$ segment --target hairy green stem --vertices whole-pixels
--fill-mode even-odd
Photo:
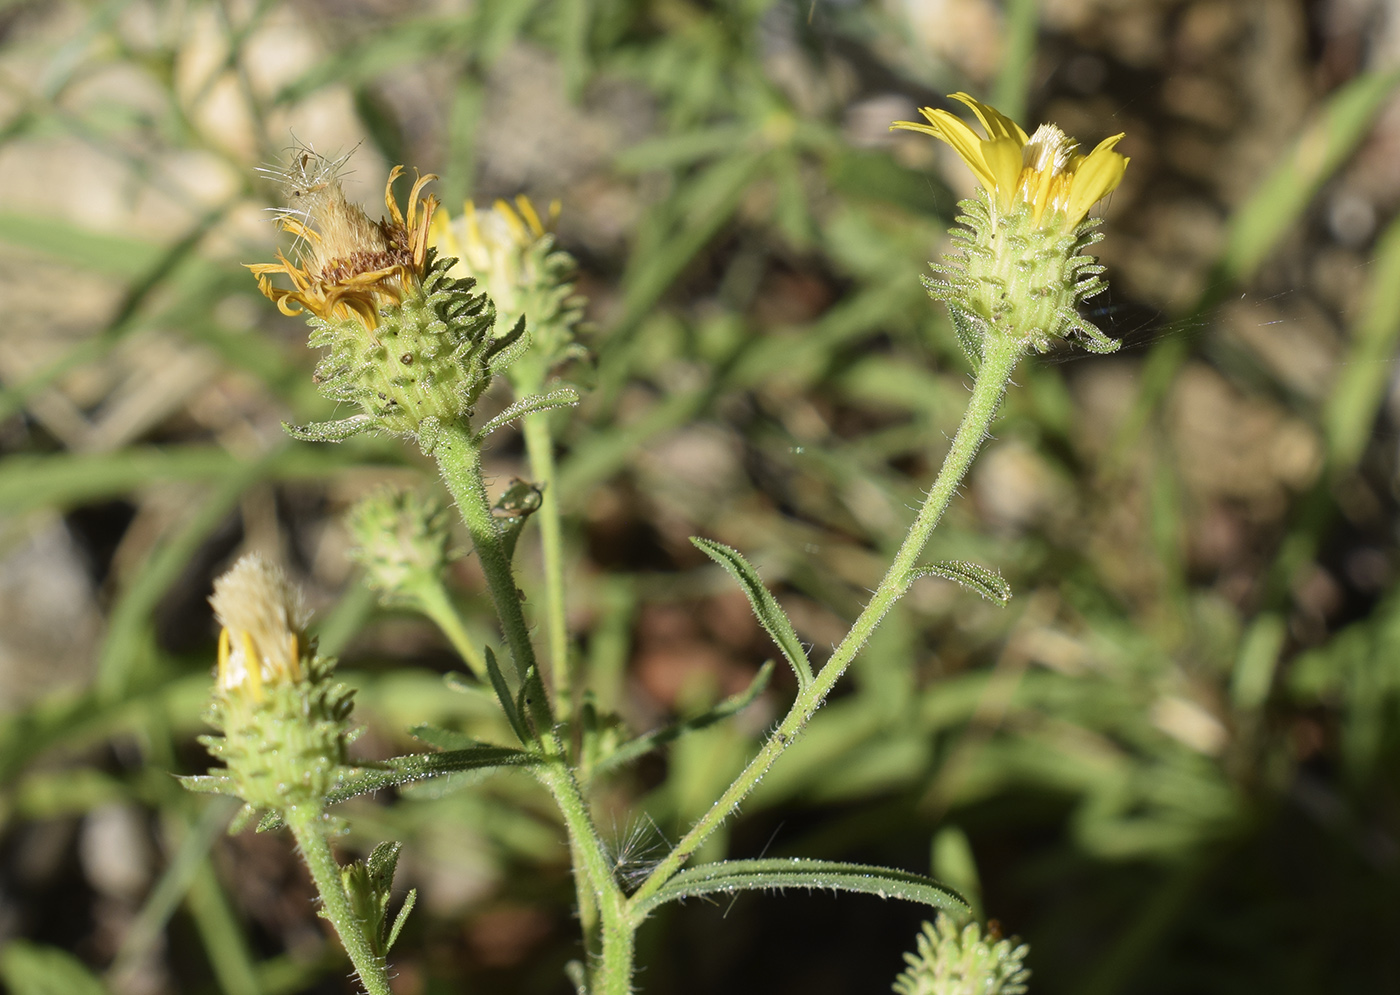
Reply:
[[[385,963],[374,951],[364,931],[364,924],[356,917],[345,889],[340,866],[334,858],[328,842],[317,824],[321,816],[319,812],[308,815],[290,809],[285,813],[287,822],[300,849],[322,900],[324,913],[334,926],[366,992],[370,995],[392,995]]]
[[[533,479],[543,488],[542,503],[535,516],[539,523],[545,587],[545,621],[552,686],[558,715],[564,720],[570,716],[573,689],[570,663],[564,583],[562,528],[553,450],[554,442],[550,428],[548,411],[526,416],[522,426]]]
[[[536,727],[536,734],[542,742],[550,741],[553,722],[549,702],[540,676],[512,567],[483,481],[479,446],[465,425],[451,425],[442,429],[433,452],[470,534],[512,657],[518,686],[524,686],[528,712]]]
[[[464,427],[454,425],[440,434],[434,454],[472,537],[507,641],[515,661],[517,676],[523,685],[539,743],[550,758],[537,773],[560,809],[577,862],[575,867],[581,910],[597,912],[601,954],[592,972],[591,995],[627,995],[630,989],[634,924],[627,902],[612,874],[611,865],[578,783],[567,763],[565,749],[553,727],[550,708],[538,670],[513,571],[492,512],[481,471],[479,447]]]
[[[636,924],[627,901],[612,872],[612,867],[572,771],[561,757],[557,761],[539,769],[539,776],[554,798],[563,816],[575,860],[576,882],[581,894],[580,905],[584,907],[584,892],[597,919],[587,944],[591,957],[596,958],[589,966],[590,995],[630,995]]]
[[[781,754],[797,738],[893,604],[904,594],[910,582],[910,573],[971,464],[1000,405],[1012,373],[1025,348],[1022,343],[997,336],[987,336],[982,366],[978,373],[970,401],[942,467],[918,515],[868,604],[814,681],[798,694],[787,715],[743,771],[657,866],[629,900],[633,909],[650,898],[677,872],[748,795]]]

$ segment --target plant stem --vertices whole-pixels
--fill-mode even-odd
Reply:
[[[630,990],[634,924],[627,902],[612,874],[611,864],[567,759],[565,749],[554,729],[548,700],[540,679],[513,572],[494,519],[482,476],[479,448],[464,427],[454,426],[442,431],[433,453],[469,529],[515,664],[517,677],[524,684],[539,743],[550,758],[537,772],[557,803],[568,831],[582,910],[595,909],[601,926],[601,954],[590,988],[591,995],[626,995]]]
[[[512,657],[518,686],[524,686],[529,715],[534,720],[537,735],[542,742],[550,739],[553,722],[548,699],[544,691],[513,571],[482,478],[479,446],[465,425],[453,425],[442,428],[433,453],[469,531]]]
[[[567,720],[571,710],[573,676],[570,665],[564,581],[562,528],[553,450],[554,442],[550,428],[548,411],[526,416],[523,423],[523,432],[533,478],[543,488],[542,503],[535,516],[539,523],[545,587],[545,618],[552,686],[558,716]]]
[[[320,812],[309,815],[290,810],[285,813],[287,822],[300,849],[322,900],[324,913],[334,926],[366,992],[370,995],[392,995],[385,963],[373,950],[364,932],[363,925],[355,915],[345,890],[340,866],[334,858],[328,842],[316,824],[320,817]]]
[[[611,865],[573,773],[561,757],[539,769],[540,778],[553,796],[563,816],[575,861],[576,885],[580,892],[580,906],[584,907],[584,889],[597,918],[596,928],[588,946],[596,961],[589,964],[590,995],[629,995],[631,988],[636,923],[627,900],[614,878]]]
[[[796,739],[893,604],[907,589],[910,573],[971,464],[1000,405],[1012,373],[1024,349],[1022,343],[998,336],[987,336],[983,361],[975,382],[971,398],[950,449],[918,515],[874,595],[814,681],[797,696],[787,715],[744,770],[658,865],[628,901],[634,908],[655,894],[675,874],[748,795],[784,750]]]
[[[486,665],[479,646],[470,636],[460,615],[443,585],[435,580],[426,580],[413,588],[412,592],[418,608],[444,633],[477,679],[485,682],[488,678]]]

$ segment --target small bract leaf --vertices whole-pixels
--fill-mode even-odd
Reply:
[[[974,563],[962,561],[943,561],[916,568],[908,575],[906,586],[923,577],[935,576],[954,581],[962,586],[1003,607],[1009,603],[1013,593],[1009,584],[996,572]]]
[[[477,434],[477,438],[483,438],[496,430],[517,419],[536,412],[577,405],[581,399],[573,387],[565,387],[548,393],[529,396],[516,401],[485,424]]]

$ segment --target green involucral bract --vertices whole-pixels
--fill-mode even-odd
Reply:
[[[431,249],[420,293],[409,293],[401,303],[380,306],[377,327],[371,330],[355,317],[333,320],[307,315],[313,331],[308,344],[329,349],[316,368],[315,377],[319,390],[333,401],[357,404],[364,413],[338,422],[286,427],[294,437],[307,441],[339,441],[368,430],[415,438],[424,452],[432,452],[442,426],[470,420],[478,401],[494,377],[518,357],[526,342],[523,319],[501,335],[493,335],[496,311],[487,295],[472,293],[473,282],[448,276],[453,259],[433,259]]]
[[[334,662],[315,656],[311,645],[302,657],[303,679],[265,684],[257,697],[241,687],[216,690],[205,720],[221,734],[199,737],[212,756],[226,764],[223,773],[228,779],[228,792],[242,799],[252,810],[320,812],[347,765],[346,748],[351,736],[349,719],[353,706],[351,690],[333,680]]]
[[[905,953],[907,968],[891,987],[897,995],[1019,995],[1028,991],[1025,983],[1031,972],[1022,965],[1030,947],[1014,939],[995,939],[983,936],[977,923],[968,923],[960,928],[951,917],[940,913],[933,924],[925,923],[917,941],[917,953]]]
[[[1032,206],[1020,203],[1009,215],[997,213],[990,192],[979,190],[977,199],[959,202],[964,214],[956,219],[965,226],[949,232],[960,248],[930,267],[943,279],[924,278],[930,296],[947,304],[964,351],[976,362],[982,359],[987,337],[1011,338],[1044,353],[1055,340],[1073,337],[1092,352],[1114,352],[1119,345],[1078,314],[1083,301],[1107,288],[1100,276],[1105,268],[1082,250],[1102,239],[1098,219],[1085,219],[1066,232],[1059,224],[1043,224],[1034,219]]]

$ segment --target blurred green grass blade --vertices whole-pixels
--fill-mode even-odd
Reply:
[[[1243,638],[1232,676],[1230,691],[1235,706],[1242,711],[1254,711],[1264,705],[1270,693],[1280,655],[1288,635],[1287,625],[1283,617],[1275,613],[1265,613],[1256,618]]]
[[[540,0],[478,0],[474,13],[476,18],[473,27],[475,53],[480,60],[490,66],[518,37]]]
[[[19,784],[11,796],[12,811],[23,817],[33,819],[51,819],[69,815],[82,815],[105,803],[129,800],[131,790],[122,781],[98,770],[90,768],[72,768],[59,770],[39,770],[28,775]]]
[[[157,248],[138,270],[112,317],[96,336],[80,343],[67,354],[35,373],[22,383],[6,387],[0,394],[0,421],[18,412],[29,398],[84,362],[97,358],[123,336],[138,326],[137,317],[155,292],[181,270],[195,271],[206,277],[213,267],[199,258],[195,251],[201,241],[240,199],[240,195],[208,211],[179,239],[170,245]],[[61,259],[87,258],[91,252],[80,243],[94,234],[72,225],[55,226],[52,232],[41,232],[45,220],[30,218],[28,226],[20,216],[9,215],[11,234],[28,238],[27,247],[49,253]],[[111,252],[118,243],[108,240],[104,247]],[[140,249],[133,249],[139,259],[143,254]]]
[[[31,760],[55,746],[78,750],[135,725],[154,707],[166,713],[169,721],[197,716],[207,698],[211,677],[205,672],[161,681],[132,694],[125,700],[104,700],[94,692],[79,694],[68,691],[54,693],[10,715],[0,716],[0,785],[7,785],[22,773]]]
[[[760,669],[746,689],[728,697],[714,707],[696,716],[641,735],[623,745],[595,765],[591,777],[627,764],[666,743],[673,741],[690,732],[706,728],[744,710],[767,687],[776,664],[770,659]]]
[[[338,48],[277,93],[273,103],[279,106],[298,103],[311,94],[328,86],[356,86],[373,80],[402,66],[416,63],[428,56],[447,51],[459,50],[472,53],[477,47],[473,32],[476,22],[474,17],[451,16],[419,19],[402,19],[382,26],[360,42]]]
[[[991,104],[1014,121],[1023,122],[1027,107],[1029,91],[1035,68],[1038,27],[1038,0],[1010,0],[1006,5],[1005,23],[1002,32],[1004,55],[991,95]]]
[[[162,246],[143,240],[115,235],[86,228],[61,219],[10,212],[0,212],[0,242],[16,247],[54,257],[81,269],[101,274],[133,279],[150,270],[158,263],[164,252]]]
[[[685,219],[677,229],[668,233],[654,251],[632,255],[633,264],[623,278],[624,301],[622,315],[604,347],[605,352],[614,349],[629,336],[641,319],[657,302],[689,263],[729,221],[763,162],[762,154],[742,152],[710,166],[687,184]]]
[[[1321,186],[1349,157],[1368,132],[1375,117],[1400,82],[1400,71],[1365,73],[1340,88],[1328,100],[1318,116],[1307,126],[1292,148],[1230,220],[1226,244],[1217,272],[1227,282],[1248,278],[1295,223]]]
[[[477,151],[475,141],[484,106],[485,96],[484,83],[473,74],[465,73],[457,83],[450,104],[447,117],[447,160],[450,165],[445,171],[442,181],[441,194],[446,209],[454,216],[461,212],[465,201],[472,195],[472,182],[476,172]]]
[[[1400,71],[1364,74],[1337,91],[1283,159],[1233,215],[1227,227],[1225,248],[1213,271],[1213,278],[1183,322],[1192,326],[1217,305],[1235,282],[1249,278],[1295,223],[1321,185],[1341,166],[1368,132],[1371,122],[1400,82]],[[1140,393],[1114,441],[1115,462],[1122,464],[1133,452],[1153,413],[1161,402],[1190,351],[1190,337],[1178,334],[1163,340],[1151,350],[1142,368]]]
[[[1350,347],[1340,369],[1338,379],[1327,402],[1322,419],[1328,446],[1329,463],[1336,469],[1356,465],[1372,433],[1373,423],[1394,371],[1394,359],[1400,332],[1400,218],[1390,224],[1378,241],[1371,270],[1369,286],[1357,321],[1352,331]]]
[[[557,7],[560,58],[563,66],[566,93],[571,101],[579,100],[592,69],[591,61],[590,42],[593,13],[591,0],[559,0]]]
[[[261,995],[258,973],[241,924],[231,907],[215,872],[213,863],[206,854],[198,863],[187,896],[187,903],[219,986],[224,995]]]
[[[689,391],[673,393],[662,400],[635,422],[603,432],[592,433],[579,443],[560,468],[558,487],[561,495],[586,494],[596,483],[608,479],[628,464],[648,441],[665,432],[678,428],[692,420],[704,410],[715,395],[714,383]]]
[[[325,657],[338,656],[363,627],[375,608],[376,600],[374,592],[363,581],[349,584],[335,605],[319,624],[312,624],[318,643],[318,652]]]
[[[981,882],[971,844],[965,832],[958,825],[946,825],[935,834],[931,844],[930,862],[934,874],[959,892],[968,902],[974,918],[981,920],[984,916],[981,900]]]
[[[11,939],[0,952],[0,975],[12,995],[107,995],[107,989],[78,959],[68,952],[21,939]]]
[[[723,861],[681,871],[635,911],[644,916],[666,902],[715,894],[731,895],[740,890],[779,890],[791,888],[846,891],[907,900],[950,911],[965,913],[969,907],[955,892],[924,876],[893,869],[868,865],[798,858],[762,859]]]
[[[955,196],[935,174],[921,172],[899,165],[887,152],[845,148],[839,148],[826,162],[826,179],[835,191],[850,197],[884,201],[908,210],[943,219],[954,205]]]
[[[613,162],[620,171],[629,172],[677,168],[730,151],[740,146],[752,136],[752,129],[744,124],[727,123],[705,128],[648,139],[628,147],[617,154]]]
[[[167,923],[190,888],[214,842],[238,807],[238,803],[230,799],[218,798],[207,803],[199,818],[181,831],[183,837],[159,878],[148,894],[140,910],[128,927],[110,970],[119,979],[138,964],[158,940]]]
[[[180,574],[203,541],[226,517],[250,485],[264,477],[273,455],[256,462],[242,465],[215,486],[192,516],[180,524],[158,544],[118,601],[109,618],[108,629],[97,664],[95,682],[99,694],[110,699],[122,698],[138,659],[150,641],[150,617],[157,604]]]
[[[0,460],[0,512],[18,514],[43,508],[67,509],[87,503],[122,496],[159,483],[219,481],[255,464],[224,449],[210,446],[136,447],[109,453],[16,454]],[[290,480],[319,478],[348,467],[364,467],[381,461],[358,446],[286,445],[260,463],[265,479]]]

